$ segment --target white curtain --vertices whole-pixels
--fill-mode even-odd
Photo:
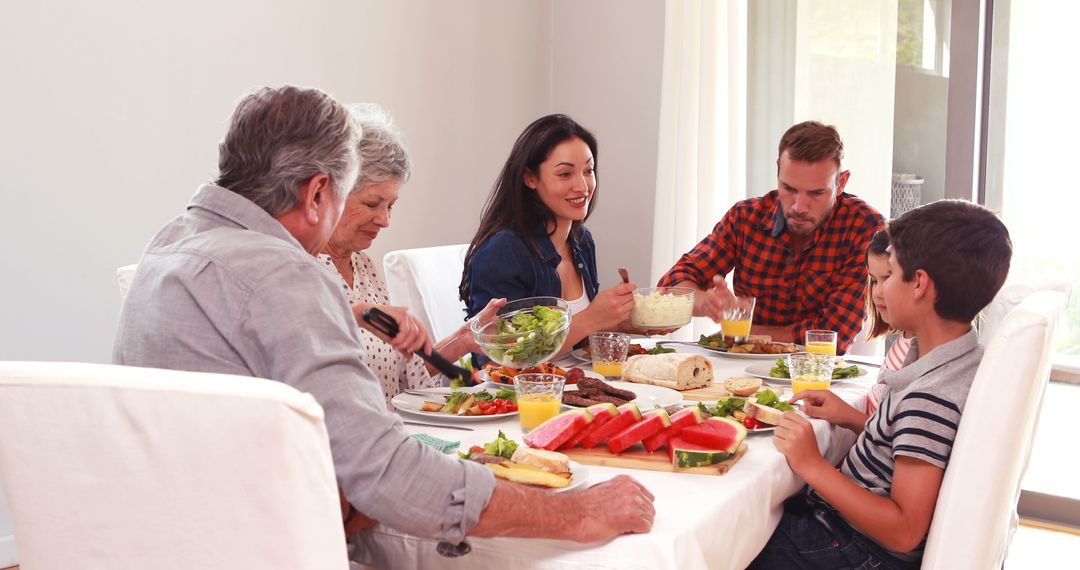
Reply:
[[[657,279],[708,233],[732,204],[746,197],[746,80],[747,12],[746,0],[667,0],[666,6],[657,178],[651,271]],[[694,326],[675,334],[684,337],[715,332],[719,326],[707,319],[695,319]]]

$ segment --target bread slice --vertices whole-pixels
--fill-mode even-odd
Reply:
[[[743,410],[746,414],[763,423],[774,426],[779,424],[784,412],[777,409],[759,404],[752,400],[747,400]]]
[[[762,379],[754,377],[733,377],[727,379],[724,383],[725,389],[732,395],[740,397],[748,397],[754,395],[760,388],[762,384]]]
[[[569,459],[565,454],[541,449],[532,448],[522,445],[517,448],[511,459],[512,463],[534,466],[544,471],[551,473],[567,473],[570,471],[569,464]]]
[[[506,464],[485,464],[485,466],[493,472],[495,476],[512,482],[554,488],[560,488],[567,487],[571,481],[571,476],[570,472],[557,474],[544,471],[532,465],[516,464],[512,463]]]
[[[713,384],[713,368],[711,362],[703,356],[683,353],[667,353],[655,355],[638,355],[630,357],[623,366],[623,379],[628,381],[661,386],[677,390],[688,390],[707,387]]]

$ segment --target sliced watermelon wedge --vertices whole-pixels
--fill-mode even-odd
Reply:
[[[714,465],[730,457],[731,453],[725,450],[719,450],[689,442],[683,439],[681,434],[671,438],[668,444],[668,455],[675,467],[681,469]]]
[[[646,438],[659,432],[671,425],[670,419],[665,409],[655,409],[644,413],[642,419],[608,438],[607,445],[611,452],[617,454],[622,452]]]
[[[679,435],[684,441],[706,447],[709,449],[722,451],[733,454],[746,437],[747,430],[741,422],[727,417],[710,417],[698,425],[685,428]]]
[[[588,424],[560,446],[560,450],[573,448],[579,444],[589,434],[598,429],[619,414],[618,408],[613,403],[603,403],[590,406],[586,409],[593,415],[593,421]]]
[[[593,417],[587,409],[575,409],[560,414],[548,420],[527,434],[523,439],[528,446],[553,451],[592,421]]]
[[[703,415],[700,409],[696,406],[678,411],[670,417],[671,425],[663,430],[653,435],[643,439],[642,443],[646,450],[652,452],[664,447],[672,437],[679,434],[684,428],[701,423],[703,420]]]
[[[581,440],[581,444],[584,448],[589,449],[595,446],[612,435],[640,420],[642,416],[636,404],[630,402],[619,407],[617,416],[586,436]]]

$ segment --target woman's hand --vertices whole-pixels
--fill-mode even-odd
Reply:
[[[634,299],[633,294],[637,287],[634,283],[623,283],[599,292],[582,314],[584,316],[587,312],[593,324],[590,331],[607,330],[618,328],[628,321],[630,313],[634,306]]]
[[[437,345],[436,349],[452,360],[456,360],[470,353],[482,353],[469,326],[474,321],[485,324],[496,319],[498,310],[507,305],[507,300],[503,298],[497,298],[489,301],[485,308],[470,319],[452,335]]]
[[[414,352],[422,349],[429,353],[433,345],[430,336],[420,322],[409,312],[407,308],[384,305],[376,305],[357,303],[352,308],[358,324],[376,336],[407,357],[411,357]],[[397,324],[399,331],[395,338],[391,339],[362,319],[361,314],[369,308],[376,308],[388,314]]]
[[[834,393],[828,390],[807,390],[801,392],[790,399],[790,403],[803,402],[803,411],[810,417],[823,419],[833,424],[841,426],[856,432],[861,432],[868,416],[858,411]]]

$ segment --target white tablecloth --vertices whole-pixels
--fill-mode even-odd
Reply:
[[[783,501],[798,491],[804,484],[789,468],[784,457],[773,446],[771,434],[749,435],[747,453],[727,474],[720,476],[696,475],[589,466],[589,485],[626,473],[641,481],[655,496],[656,519],[649,534],[625,535],[603,544],[581,544],[565,541],[506,538],[470,538],[471,554],[453,560],[436,554],[435,542],[409,537],[380,526],[366,536],[363,550],[371,549],[373,554],[357,556],[378,567],[393,568],[597,568],[650,569],[745,568],[765,544],[781,518]],[[494,439],[499,429],[518,442],[523,435],[516,419],[457,425],[473,428],[470,432],[427,427],[405,426],[415,433],[427,433],[443,439],[460,440],[462,449]],[[853,432],[812,419],[820,448],[834,465],[844,456],[856,437]],[[877,369],[866,367],[870,373],[857,381],[834,385],[833,391],[860,409],[864,408],[867,388],[876,381]],[[712,361],[718,380],[743,374],[747,365],[769,361],[736,359],[701,350]]]

